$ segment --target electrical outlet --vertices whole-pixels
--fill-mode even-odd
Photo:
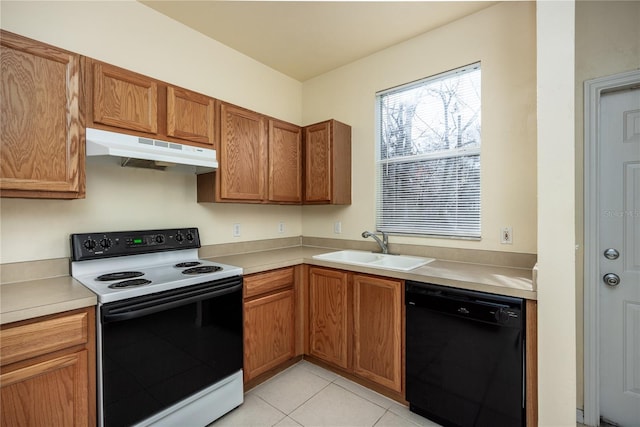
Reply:
[[[278,233],[282,234],[283,233],[285,232],[285,226],[284,222],[279,222],[278,227]]]
[[[238,223],[234,223],[233,226],[233,237],[240,237],[241,233],[241,225]]]
[[[503,227],[501,230],[501,244],[513,244],[513,231],[512,227]]]
[[[341,223],[342,222],[338,221],[334,223],[334,234],[341,234],[342,232]]]

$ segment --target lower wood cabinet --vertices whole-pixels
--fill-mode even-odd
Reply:
[[[95,355],[95,311],[93,307],[1,326],[0,332],[0,363],[2,370],[0,377],[0,401],[2,409],[1,426],[39,426],[48,425],[71,426],[94,426],[96,422]]]
[[[403,369],[404,326],[403,281],[319,267],[310,267],[309,275],[309,354],[314,357],[382,386],[387,389],[399,393],[404,392]]]
[[[244,379],[245,383],[272,369],[294,357],[296,353],[296,335],[299,329],[296,325],[296,310],[295,269],[292,267],[246,276],[244,280]]]
[[[88,361],[87,351],[80,351],[8,372],[4,372],[1,376],[1,405],[3,409],[2,426],[34,426],[39,425],[80,426],[89,424],[88,413],[87,409],[89,397],[86,391],[88,387],[87,365]]]
[[[377,383],[392,390],[399,392],[403,391],[403,319],[404,319],[402,298],[403,294],[403,281],[365,275],[353,274],[353,290],[354,294],[353,303],[354,328],[353,337],[354,373]]]
[[[340,270],[312,267],[309,271],[309,354],[344,369],[350,369],[350,337],[348,272]]]
[[[312,360],[334,368],[338,372],[392,398],[402,402],[405,398],[405,313],[403,280],[316,266],[304,266],[304,274],[300,274],[303,267],[289,267],[246,276],[244,284],[244,367],[245,382],[251,387],[262,381],[279,367],[285,366],[303,353]],[[527,370],[526,374],[527,394],[527,425],[537,425],[537,377],[536,302],[527,300]]]
[[[244,302],[244,313],[245,330],[244,339],[244,370],[245,380],[249,380],[269,370],[294,357],[295,345],[294,306],[294,291],[290,289]]]

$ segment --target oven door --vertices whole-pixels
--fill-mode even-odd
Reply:
[[[135,424],[173,406],[180,406],[180,402],[241,369],[243,360],[242,333],[242,277],[233,277],[183,288],[106,304],[101,307],[100,324],[100,352],[101,384],[100,403],[102,423],[107,426],[121,426]]]

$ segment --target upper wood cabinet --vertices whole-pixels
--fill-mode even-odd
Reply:
[[[94,60],[90,60],[87,85],[90,86],[88,103],[90,108],[89,125],[108,130],[121,131],[188,144],[210,146],[215,143],[215,100],[210,97],[165,83],[137,73]]]
[[[1,30],[0,41],[1,84],[0,89],[0,156],[2,160],[0,168],[0,196],[5,197],[72,199],[85,197],[83,84],[81,78],[81,69],[85,61],[79,55]]]
[[[271,119],[269,123],[269,154],[268,165],[269,201],[298,203],[302,202],[302,132],[300,127],[284,122]]]
[[[220,199],[234,201],[246,201],[259,202],[263,200],[265,193],[265,172],[267,153],[267,121],[265,117],[257,113],[225,103],[221,103],[220,110],[220,125],[219,164],[217,185]]]
[[[351,204],[351,127],[335,120],[327,121],[304,127],[304,166],[305,170],[304,177],[304,204]]]
[[[171,86],[167,87],[167,135],[185,140],[204,144],[213,145],[215,141],[214,134],[215,100],[211,98],[197,93]]]
[[[93,98],[92,102],[93,110],[93,122],[120,128],[156,134],[158,130],[158,83],[154,80],[130,71],[106,64],[94,61],[92,77]]]
[[[198,202],[228,202],[298,204],[302,201],[301,173],[302,167],[302,136],[301,127],[223,102],[219,102],[220,137],[218,147],[219,166],[218,171],[198,176]]]

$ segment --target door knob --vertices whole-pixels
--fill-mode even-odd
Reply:
[[[614,248],[609,248],[605,250],[604,253],[605,258],[609,259],[610,260],[614,260],[618,259],[619,255],[619,251]]]
[[[609,286],[613,287],[618,286],[620,282],[620,277],[616,274],[612,273],[608,273],[603,276],[603,278],[604,282]]]

